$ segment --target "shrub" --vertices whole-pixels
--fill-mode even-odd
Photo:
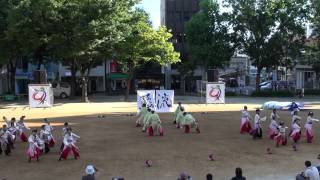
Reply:
[[[263,90],[259,90],[261,91],[256,91],[252,92],[251,96],[258,97],[293,97],[295,94],[292,92],[287,90],[283,91],[273,91],[267,90],[269,91]]]
[[[307,95],[320,95],[320,90],[305,90],[304,94]]]
[[[230,92],[225,92],[225,96],[236,96],[238,95],[234,92],[232,92],[228,91]]]

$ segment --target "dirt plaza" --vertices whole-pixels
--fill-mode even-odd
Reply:
[[[93,164],[99,169],[97,179],[108,180],[115,176],[121,176],[131,180],[169,180],[176,179],[180,172],[186,171],[195,179],[205,179],[206,173],[212,173],[216,179],[230,179],[234,174],[234,168],[241,166],[247,179],[259,180],[270,179],[293,179],[296,174],[304,170],[304,161],[308,159],[315,164],[320,163],[316,158],[319,153],[320,137],[319,124],[315,123],[314,128],[315,136],[313,144],[307,144],[304,135],[298,145],[298,151],[293,151],[291,139],[287,146],[276,148],[273,141],[266,137],[266,131],[270,121],[263,123],[264,136],[263,140],[254,140],[248,135],[239,135],[240,111],[245,102],[253,115],[253,109],[259,106],[259,101],[244,100],[237,102],[230,102],[224,105],[209,105],[186,102],[186,111],[192,111],[194,116],[200,121],[201,133],[184,134],[182,130],[176,129],[172,123],[174,115],[170,113],[160,114],[165,132],[165,137],[149,137],[134,126],[136,118],[134,114],[136,106],[134,102],[129,103],[115,102],[100,103],[100,102],[86,104],[78,103],[57,103],[53,108],[45,109],[31,109],[22,105],[7,105],[2,107],[1,114],[8,117],[18,117],[22,115],[27,115],[27,124],[31,127],[37,127],[41,125],[43,117],[48,117],[55,127],[54,134],[58,142],[48,155],[42,155],[39,162],[28,163],[26,153],[27,144],[18,141],[11,157],[0,156],[0,179],[13,180],[27,180],[40,179],[53,180],[57,179],[74,180],[81,179],[86,164]],[[75,133],[82,137],[78,142],[81,158],[77,160],[58,161],[60,144],[62,139],[62,124],[67,121],[72,124]],[[319,118],[320,113],[317,102],[312,102],[307,106],[314,111],[315,117]],[[280,117],[288,126],[291,120],[288,111],[280,111]],[[151,168],[145,167],[144,160],[152,160],[153,164]],[[301,111],[299,115],[303,118],[302,123],[306,121],[307,111]],[[264,116],[270,116],[270,110],[266,110],[260,113]],[[207,156],[214,153],[215,161],[209,161]],[[271,148],[273,154],[267,154],[266,148]],[[102,113],[105,118],[98,118]]]

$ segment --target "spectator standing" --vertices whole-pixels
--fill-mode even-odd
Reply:
[[[93,165],[88,165],[85,170],[86,175],[82,177],[82,180],[95,180],[95,172],[98,171]]]
[[[304,176],[306,180],[320,180],[319,173],[318,169],[316,167],[312,166],[311,167],[311,162],[309,161],[305,161],[305,165],[307,169],[305,171],[303,174],[303,176]]]
[[[206,180],[213,180],[213,175],[210,173],[209,172],[206,176]]]
[[[246,179],[242,174],[242,169],[238,167],[235,169],[235,175],[237,175],[230,180],[246,180]]]

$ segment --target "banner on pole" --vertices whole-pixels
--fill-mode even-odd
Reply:
[[[52,89],[51,84],[30,84],[28,85],[29,93],[29,104],[31,108],[37,108],[52,107],[54,99],[53,93]]]
[[[147,108],[149,108],[153,110],[155,110],[155,91],[153,90],[138,90],[137,93],[137,103],[138,111],[139,113],[142,107],[142,104],[146,104]]]
[[[206,87],[206,103],[209,104],[224,104],[225,102],[225,84],[223,83],[208,83]]]
[[[144,104],[145,103],[147,107],[157,112],[171,112],[173,111],[174,95],[174,91],[172,90],[138,90],[137,93],[137,102],[138,112],[140,112],[143,103]]]
[[[173,90],[156,90],[156,112],[173,112],[174,92]]]

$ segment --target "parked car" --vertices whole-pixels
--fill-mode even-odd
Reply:
[[[68,98],[70,96],[71,92],[71,88],[70,84],[69,84],[65,82],[54,82],[52,83],[53,93],[55,97],[59,97],[63,99]]]
[[[267,82],[263,82],[259,84],[261,90],[271,90],[272,88],[272,82],[270,81],[265,81]]]

